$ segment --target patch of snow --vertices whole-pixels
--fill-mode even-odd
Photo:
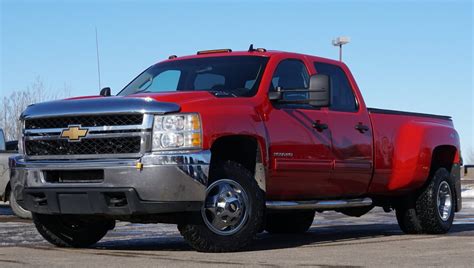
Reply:
[[[461,191],[462,197],[465,198],[474,198],[474,189],[472,188],[463,188]]]

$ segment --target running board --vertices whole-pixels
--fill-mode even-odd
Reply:
[[[351,199],[343,200],[324,200],[302,201],[266,201],[266,208],[276,210],[306,210],[304,209],[313,210],[332,210],[342,208],[363,207],[367,206],[371,206],[373,202],[371,198],[366,197],[366,198]]]

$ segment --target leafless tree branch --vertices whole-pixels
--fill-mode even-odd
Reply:
[[[6,140],[17,140],[21,131],[21,125],[19,121],[20,116],[27,106],[32,104],[51,100],[60,99],[69,96],[71,91],[69,86],[66,83],[63,88],[58,90],[47,89],[43,81],[40,77],[37,77],[26,89],[13,91],[8,97],[6,96],[1,100],[0,113],[0,126],[4,131]]]

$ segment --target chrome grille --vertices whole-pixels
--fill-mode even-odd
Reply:
[[[24,135],[24,150],[27,158],[34,159],[87,159],[119,157],[138,157],[149,149],[151,141],[151,131],[153,119],[153,115],[141,114],[119,114],[117,115],[97,115],[70,117],[26,118],[24,124],[25,124]],[[61,137],[61,132],[68,130],[69,132],[71,126],[78,126],[82,129],[87,129],[87,135],[81,139],[76,141]]]
[[[66,128],[70,125],[80,125],[83,127],[110,126],[133,125],[141,125],[143,120],[143,114],[126,114],[122,115],[91,115],[85,116],[63,117],[44,118],[32,119],[25,119],[25,129],[36,129],[59,128]]]

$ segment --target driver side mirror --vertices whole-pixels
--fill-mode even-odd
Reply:
[[[111,88],[109,87],[105,87],[103,88],[102,88],[100,92],[100,96],[102,96],[106,97],[111,96]]]
[[[309,104],[316,107],[328,107],[330,103],[330,81],[329,76],[322,74],[317,74],[310,77],[309,88]]]
[[[309,85],[309,89],[298,89],[284,90],[280,87],[277,87],[276,91],[272,91],[268,93],[269,100],[281,103],[285,103],[308,104],[312,106],[319,107],[328,107],[330,102],[330,83],[329,76],[322,74],[317,74],[310,77]],[[308,98],[304,99],[296,100],[285,100],[284,95],[287,93],[308,93]]]

